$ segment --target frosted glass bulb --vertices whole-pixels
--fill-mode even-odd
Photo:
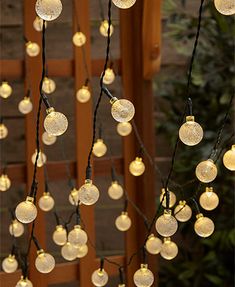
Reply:
[[[165,237],[169,237],[176,233],[178,226],[177,220],[176,220],[174,216],[171,215],[171,210],[164,210],[164,214],[157,219],[155,225],[157,231],[161,236]]]
[[[23,278],[23,276],[21,276],[21,278],[17,283],[15,287],[33,287],[33,285],[31,281],[27,278]]]
[[[59,112],[56,112],[53,107],[49,109],[47,109],[47,113],[48,113],[44,121],[44,127],[48,134],[56,136],[60,136],[60,135],[64,134],[68,127],[68,121],[65,115]]]
[[[108,275],[104,269],[99,269],[95,271],[92,274],[91,279],[93,284],[97,287],[101,287],[106,285],[108,281]]]
[[[85,34],[84,34],[81,32],[76,32],[73,36],[73,44],[78,47],[79,47],[83,46],[86,42],[86,38]]]
[[[127,212],[122,212],[121,215],[116,218],[115,224],[117,229],[121,231],[127,231],[131,226],[131,221],[130,217],[129,217]]]
[[[118,123],[117,126],[117,131],[119,135],[123,136],[127,136],[131,133],[132,129],[132,125],[128,122],[120,122],[122,123]]]
[[[235,145],[232,145],[231,149],[226,152],[223,157],[223,163],[226,168],[232,171],[235,171]]]
[[[154,255],[159,253],[161,251],[162,243],[161,239],[158,238],[153,235],[155,234],[151,234],[148,238],[148,239],[146,243],[146,249],[149,253]]]
[[[65,245],[67,241],[67,233],[65,228],[61,225],[57,225],[56,228],[56,229],[53,233],[53,240],[56,245],[61,246]]]
[[[1,97],[6,99],[7,98],[10,96],[11,96],[12,92],[13,91],[11,86],[7,83],[9,82],[3,81],[1,85],[0,86],[0,95]]]
[[[107,20],[103,20],[101,23],[99,30],[101,35],[105,37],[108,37],[108,33],[109,23]],[[114,28],[112,24],[110,26],[110,37],[113,34],[114,30]]]
[[[115,200],[116,200],[120,199],[123,195],[124,192],[122,187],[117,181],[113,181],[111,185],[108,190],[108,193],[110,197],[111,198]]]
[[[76,247],[77,251],[77,258],[81,258],[85,257],[88,253],[88,247],[85,243],[85,245],[79,246],[77,249]]]
[[[9,232],[12,236],[17,237],[21,237],[19,236],[23,235],[24,231],[24,225],[20,222],[18,220],[14,219],[10,225],[9,228]]]
[[[224,15],[231,15],[235,14],[235,1],[233,0],[214,0],[214,3],[215,7],[219,13],[223,14]]]
[[[76,96],[77,100],[82,103],[84,103],[88,102],[91,96],[91,94],[89,90],[88,86],[82,86],[82,88],[77,91]]]
[[[46,212],[52,210],[54,206],[55,203],[53,198],[50,194],[49,192],[45,192],[44,191],[43,196],[41,196],[38,203],[41,210],[46,211]]]
[[[146,264],[141,264],[141,268],[134,273],[134,277],[133,277],[135,285],[138,287],[151,287],[154,282],[154,276],[152,272],[148,269],[148,265]]]
[[[44,77],[43,82],[42,89],[46,94],[50,94],[54,92],[56,88],[56,84],[54,80],[50,78],[46,77]]]
[[[83,230],[82,229],[80,225],[75,225],[73,230],[70,231],[68,235],[68,241],[76,248],[80,247],[81,246],[86,244],[88,239],[86,232]]]
[[[40,149],[38,158],[37,163],[37,167],[41,167],[46,163],[47,159],[46,155],[45,155]],[[34,151],[36,152],[32,155],[31,159],[33,164],[35,164],[37,154],[37,150]]]
[[[61,249],[61,253],[62,257],[68,261],[72,261],[76,259],[77,255],[77,250],[70,242],[66,242],[66,243]]]
[[[40,47],[37,43],[29,41],[29,42],[26,43],[26,54],[27,52],[28,56],[33,57],[35,57],[39,55],[40,51]]]
[[[218,195],[214,192],[212,187],[209,187],[211,188],[206,187],[206,191],[202,193],[199,199],[199,202],[202,208],[209,211],[213,210],[217,207],[219,203],[219,199]]]
[[[200,181],[206,183],[212,182],[216,177],[217,175],[217,168],[213,161],[214,160],[209,159],[208,160],[200,162],[197,166],[196,169],[196,175],[199,180]]]
[[[27,114],[31,112],[33,108],[33,105],[29,97],[24,97],[24,99],[19,102],[18,107],[19,111],[23,114]]]
[[[186,145],[191,146],[197,145],[202,140],[203,136],[203,130],[201,126],[196,122],[194,120],[194,116],[187,116],[186,118],[186,122],[180,127],[179,132],[179,137],[182,142]]]
[[[41,32],[43,29],[43,19],[42,19],[39,17],[37,15],[33,22],[33,26],[36,31]],[[45,28],[47,27],[47,23],[45,21]]]
[[[186,201],[179,201],[179,204],[175,207],[174,214],[176,219],[181,222],[185,222],[189,220],[190,219],[192,215],[192,211],[191,207],[186,204]]]
[[[121,99],[119,100],[115,97],[111,99],[112,108],[111,109],[111,113],[114,119],[119,122],[127,122],[131,120],[134,117],[135,111],[134,105],[129,101],[125,99]]]
[[[55,267],[55,261],[54,257],[50,254],[49,253],[45,253],[43,250],[39,250],[38,253],[38,255],[35,261],[35,266],[37,270],[41,273],[42,273],[46,274],[51,272]]]
[[[197,219],[194,225],[194,229],[198,236],[205,238],[210,236],[214,231],[215,225],[214,227],[214,222],[209,218],[208,217],[204,217],[202,213],[199,213],[196,217]]]
[[[169,207],[171,208],[175,205],[176,201],[176,196],[173,192],[169,191],[168,190],[170,197]],[[166,207],[166,194],[163,201],[163,203],[162,200],[162,199],[165,193],[165,189],[163,188],[162,188],[160,197],[160,201],[161,203],[162,201],[162,206],[165,207]]]
[[[145,170],[145,166],[142,160],[142,158],[136,157],[136,159],[130,163],[129,168],[130,173],[135,176],[139,176],[143,174]]]
[[[80,200],[82,204],[87,205],[92,205],[96,203],[98,201],[99,197],[99,192],[98,188],[94,185],[92,184],[92,180],[87,179],[86,181],[85,179],[85,184],[81,186],[78,192],[79,200]]]
[[[55,19],[59,17],[62,11],[62,4],[60,0],[37,0],[36,4],[35,5],[35,9],[38,16],[44,20],[49,21],[55,20]]]
[[[28,196],[25,201],[22,202],[17,205],[15,212],[16,218],[21,222],[26,224],[31,222],[34,221],[37,216],[37,209],[33,202],[34,200],[34,198]]]
[[[2,174],[0,177],[0,191],[4,191],[3,192],[8,190],[10,188],[11,184],[11,182],[7,174]]]
[[[4,124],[0,124],[0,139],[2,139],[6,138],[8,134],[8,130],[6,126]]]
[[[42,140],[45,145],[52,145],[56,142],[57,138],[56,136],[48,134],[49,133],[45,132],[42,134]]]
[[[171,260],[175,258],[176,257],[178,253],[178,249],[177,245],[173,242],[172,242],[170,238],[164,238],[164,241],[161,249],[160,254],[163,258],[167,260]]]
[[[79,194],[77,189],[73,188],[70,193],[69,198],[69,202],[73,205],[77,206],[79,203]]]
[[[131,7],[135,4],[136,0],[112,0],[113,4],[119,8],[123,9],[127,9]]]
[[[10,254],[8,257],[4,258],[4,260],[2,262],[2,268],[4,272],[8,273],[12,273],[16,271],[18,267],[18,263],[17,260],[16,260],[14,255]]]
[[[113,83],[115,79],[115,74],[113,70],[114,69],[108,68],[105,70],[105,73],[103,79],[103,83],[107,85],[109,85]]]
[[[107,148],[102,139],[97,139],[97,141],[95,143],[92,151],[95,156],[100,157],[104,156],[106,154],[107,150]]]

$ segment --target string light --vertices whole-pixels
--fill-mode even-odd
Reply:
[[[190,206],[186,204],[186,202],[184,199],[183,201],[179,201],[179,204],[175,207],[174,214],[176,219],[181,222],[186,222],[191,218],[192,214],[192,210]]]
[[[134,105],[128,100],[124,99],[118,99],[114,97],[110,100],[111,105],[112,103],[111,113],[114,119],[118,122],[127,122],[131,120],[134,117],[135,111]]]
[[[235,144],[233,145],[232,145],[231,149],[226,152],[223,157],[223,163],[224,165],[228,170],[235,171]]]
[[[23,278],[23,276],[21,276],[21,279],[17,282],[16,287],[33,287],[33,285],[31,281],[27,278]]]
[[[171,242],[171,238],[167,237],[168,238],[164,238],[164,243],[163,241],[162,247],[160,253],[161,257],[162,257],[167,260],[171,260],[175,258],[177,256],[178,252],[178,248],[176,244],[172,241]]]
[[[82,88],[77,91],[76,96],[77,100],[82,103],[85,103],[89,101],[91,97],[91,92],[90,94],[89,87],[84,85],[83,84]]]
[[[65,228],[61,225],[57,225],[52,237],[55,244],[59,246],[62,246],[66,244],[67,240],[67,233]]]
[[[208,160],[200,162],[197,166],[196,169],[196,175],[199,180],[200,181],[206,183],[212,182],[216,177],[217,175],[217,168],[212,159],[208,159]]]
[[[108,32],[109,24],[107,20],[103,20],[101,23],[99,30],[101,35],[105,37],[108,37]],[[114,31],[114,28],[112,24],[110,26],[110,35],[111,37]]]
[[[168,191],[170,200],[169,203],[169,208],[171,208],[175,205],[176,201],[176,196],[172,191]],[[161,189],[160,202],[162,202],[162,206],[166,208],[166,202],[165,189],[163,188]],[[164,201],[163,199],[164,196]]]
[[[35,7],[36,12],[39,17],[46,21],[52,21],[59,17],[62,11],[62,4],[60,0],[37,0]]]
[[[103,79],[103,83],[107,85],[109,85],[113,83],[115,79],[115,74],[112,68],[107,68],[105,71],[105,73]]]
[[[35,261],[35,266],[38,271],[45,274],[49,273],[54,269],[55,265],[55,261],[54,257],[50,254],[49,253],[45,253],[43,249],[39,250],[37,252],[38,255]]]
[[[37,167],[41,167],[46,163],[47,159],[46,155],[40,150],[38,155],[37,166]],[[35,164],[36,159],[37,155],[37,150],[35,150],[35,151],[31,158],[33,164]]]
[[[100,157],[104,156],[105,155],[107,151],[107,147],[104,142],[103,139],[97,139],[97,141],[95,143],[92,151],[95,156]]]
[[[41,17],[36,16],[33,22],[33,26],[34,28],[37,32],[41,32],[43,29],[43,19],[39,18]],[[47,28],[47,22],[45,22],[45,28]]]
[[[154,276],[152,272],[148,269],[148,265],[146,264],[141,264],[140,269],[135,272],[133,278],[134,282],[137,287],[151,287],[154,282]]]
[[[66,243],[61,249],[61,253],[62,257],[68,261],[72,261],[76,259],[77,255],[77,250],[70,242],[66,242]]]
[[[18,263],[16,259],[15,260],[15,255],[11,254],[9,255],[7,256],[9,257],[4,258],[2,262],[2,268],[4,272],[9,273],[13,273],[17,270],[18,266]]]
[[[42,140],[45,145],[52,145],[56,142],[57,138],[56,136],[48,134],[46,131],[42,134]]]
[[[119,135],[124,136],[128,136],[132,131],[132,125],[128,122],[120,122],[122,123],[118,123],[117,126],[117,131]]]
[[[3,81],[0,86],[0,96],[5,99],[9,97],[9,95],[10,97],[13,91],[12,87],[9,85],[7,81]]]
[[[0,123],[0,139],[2,139],[6,138],[8,134],[8,130],[6,126],[2,123]]]
[[[18,107],[19,111],[23,114],[27,114],[31,112],[33,108],[33,105],[29,97],[24,97],[24,99],[20,101]]]
[[[123,232],[128,230],[131,226],[131,220],[126,211],[123,211],[120,216],[117,217],[115,221],[116,228],[121,231],[123,231]]]
[[[209,218],[208,217],[204,217],[202,213],[198,213],[196,217],[197,219],[194,225],[194,229],[198,236],[205,238],[210,236],[214,231],[214,225],[213,221]]]
[[[29,41],[26,44],[26,51],[27,55],[31,57],[35,57],[39,55],[40,51],[40,47],[37,43]]]
[[[218,206],[219,202],[219,198],[217,194],[213,191],[213,187],[206,187],[206,188],[205,192],[202,193],[199,199],[199,202],[202,208],[209,211],[213,210]]]
[[[164,214],[159,217],[156,221],[155,226],[157,231],[161,236],[165,237],[169,237],[175,234],[178,228],[178,225],[177,221],[173,215],[172,217],[172,214],[171,210],[164,209]]]
[[[85,243],[85,245],[79,246],[77,249],[77,258],[80,258],[78,259],[85,257],[88,253],[88,247]]]
[[[82,229],[80,225],[75,225],[73,230],[70,231],[68,235],[68,242],[69,242],[76,248],[78,248],[86,244],[88,239],[86,232],[83,230]]]
[[[11,186],[11,182],[7,174],[2,174],[0,177],[0,191],[4,191],[3,192],[7,191],[10,187]]]
[[[122,9],[127,9],[131,7],[135,4],[136,0],[112,0],[113,4],[119,8]]]
[[[149,253],[154,255],[159,254],[160,250],[161,252],[162,243],[161,239],[160,239],[153,235],[155,234],[151,234],[148,238],[147,242],[146,243],[146,249]]]
[[[135,176],[141,176],[143,174],[145,170],[145,166],[143,162],[141,157],[136,157],[135,160],[130,163],[129,168],[130,173]]]
[[[79,200],[85,205],[92,205],[96,203],[98,201],[99,197],[99,192],[98,188],[94,185],[93,186],[92,180],[88,179],[86,179],[85,182],[85,184],[81,186],[78,192]]]
[[[54,80],[50,78],[46,77],[44,77],[43,82],[42,88],[43,92],[45,92],[47,94],[51,94],[55,91],[56,87],[56,84]]]
[[[79,194],[77,189],[75,188],[73,188],[70,193],[69,198],[69,202],[73,205],[77,206],[79,202]]]
[[[80,32],[76,32],[73,36],[73,44],[78,47],[82,47],[86,42],[86,37],[84,33]]]
[[[15,237],[19,237],[23,235],[24,231],[24,225],[16,219],[14,219],[9,226],[9,231],[10,235],[14,236]]]
[[[235,5],[234,0],[214,0],[214,3],[215,7],[219,13],[223,14],[224,15],[231,15],[235,14]]]
[[[201,126],[194,120],[194,116],[187,116],[186,118],[186,122],[180,127],[179,132],[179,137],[180,139],[185,145],[192,146],[196,145],[201,142],[201,141],[203,137],[203,130]]]
[[[121,198],[122,197],[124,192],[122,187],[117,181],[113,181],[111,185],[108,189],[108,195],[109,195],[111,199],[117,200]]]
[[[41,196],[38,203],[41,210],[45,211],[46,212],[47,212],[53,209],[55,203],[53,198],[50,194],[49,192],[45,192],[44,191],[43,196]]]
[[[16,218],[22,223],[26,223],[24,224],[30,223],[35,220],[35,219],[37,216],[37,209],[33,202],[34,202],[34,198],[29,196],[27,196],[26,200],[18,204],[15,211]]]
[[[47,115],[44,121],[44,127],[47,133],[51,135],[58,136],[64,134],[68,127],[68,121],[65,115],[59,112],[56,112],[54,108],[52,107],[46,110],[47,114]]]
[[[99,269],[97,270],[92,273],[91,280],[93,284],[97,287],[102,287],[106,285],[108,281],[108,276],[107,272],[103,269]]]

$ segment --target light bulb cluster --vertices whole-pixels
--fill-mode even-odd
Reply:
[[[8,175],[4,173],[5,174],[1,174],[0,179],[0,191],[4,192],[8,190],[11,186],[11,181],[8,176]]]

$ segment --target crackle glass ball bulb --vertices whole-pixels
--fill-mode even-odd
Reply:
[[[70,231],[68,235],[68,240],[73,246],[77,248],[81,246],[86,244],[88,239],[86,232],[82,229],[80,225],[75,225],[73,230]]]
[[[179,201],[179,204],[175,207],[174,211],[174,215],[177,220],[181,222],[185,222],[189,220],[191,218],[192,214],[192,210],[190,206],[186,204],[186,201]]]
[[[208,183],[213,181],[216,178],[217,174],[217,168],[213,161],[214,160],[209,159],[208,160],[200,162],[197,166],[196,169],[195,174],[196,172],[196,176],[199,180],[200,181],[204,183]]]
[[[201,126],[196,122],[194,120],[194,116],[187,116],[186,118],[186,122],[180,127],[179,132],[179,137],[182,142],[186,145],[191,146],[197,145],[202,140],[203,136],[203,130]]]
[[[124,99],[117,100],[119,99],[115,98],[116,97],[112,98],[110,102],[111,102],[112,106],[111,111],[112,116],[116,121],[121,122],[127,122],[131,120],[134,117],[135,111],[134,105],[128,100]]]
[[[215,7],[219,13],[220,13],[224,15],[231,15],[235,14],[235,4],[234,0],[214,0],[214,3]]]
[[[79,199],[82,204],[87,205],[92,205],[96,203],[98,201],[99,197],[99,191],[97,187],[92,183],[92,180],[87,179],[86,181],[85,179],[85,184],[81,186],[78,192]]]
[[[119,8],[123,9],[127,9],[131,7],[135,4],[136,0],[112,0],[113,4]]]
[[[206,188],[205,192],[202,193],[199,199],[199,202],[202,208],[209,211],[213,210],[217,207],[219,203],[219,199],[218,195],[214,192],[212,187],[206,187]]]
[[[103,269],[99,269],[97,270],[92,273],[91,280],[93,284],[97,287],[101,287],[106,285],[108,281],[108,276],[107,272]]]
[[[43,29],[43,19],[39,18],[41,17],[36,16],[33,22],[33,26],[36,31],[41,32]],[[47,23],[45,21],[45,28],[47,27]]]
[[[223,163],[226,168],[232,171],[235,171],[235,144],[233,145],[232,145],[231,149],[226,152],[223,157]]]
[[[178,253],[178,249],[177,245],[173,242],[172,242],[170,238],[164,238],[164,243],[163,241],[162,247],[160,253],[161,257],[162,257],[167,260],[171,260],[175,258],[176,257]]]
[[[161,236],[165,237],[169,237],[176,233],[178,226],[177,220],[175,218],[171,213],[171,210],[166,210],[165,208],[164,213],[164,214],[159,217],[156,221],[155,226],[157,231]]]
[[[52,237],[55,244],[59,246],[62,246],[66,244],[67,240],[67,233],[65,228],[61,225],[57,225]]]
[[[48,134],[46,131],[42,134],[42,140],[45,145],[52,145],[56,142],[57,138],[56,136]]]
[[[61,249],[61,253],[62,257],[68,261],[72,261],[76,259],[77,255],[77,250],[70,242],[66,242],[66,243]]]
[[[113,181],[111,185],[108,190],[108,194],[110,198],[116,200],[120,199],[123,195],[124,192],[122,187],[117,181]]]
[[[0,177],[0,191],[4,191],[3,192],[8,190],[10,188],[11,184],[11,182],[7,174],[2,174]]]
[[[109,23],[107,20],[103,20],[101,23],[99,30],[101,35],[105,37],[108,37],[108,33]],[[114,28],[112,24],[110,26],[110,37],[113,34],[114,30]]]
[[[47,115],[44,121],[44,127],[47,133],[51,135],[58,136],[64,134],[68,127],[68,121],[65,115],[59,112],[57,112],[53,109],[55,108],[49,108],[47,111]]]
[[[42,273],[46,274],[51,272],[55,267],[55,261],[54,257],[50,254],[49,253],[45,253],[43,250],[39,250],[38,253],[38,255],[35,261],[35,266],[37,270],[41,273]]]
[[[117,229],[124,232],[125,231],[127,231],[131,226],[131,221],[130,217],[129,217],[127,212],[122,212],[121,215],[116,218],[115,223]]]
[[[35,7],[36,12],[39,17],[46,21],[52,21],[59,17],[62,11],[62,4],[60,0],[37,0]]]
[[[7,83],[9,82],[3,81],[0,86],[0,96],[5,99],[9,97],[10,95],[11,97],[12,91],[13,91],[11,86]]]
[[[133,277],[135,285],[138,287],[151,287],[154,282],[154,276],[152,272],[148,269],[148,265],[146,264],[141,264],[141,268],[134,273],[134,277]]]
[[[105,155],[107,151],[107,147],[104,142],[103,139],[97,139],[97,141],[95,143],[92,151],[95,156],[100,157],[104,156]]]
[[[22,223],[26,223],[24,224],[30,223],[35,220],[35,219],[37,216],[37,209],[33,202],[34,200],[33,198],[28,196],[25,201],[22,202],[17,205],[15,212],[16,218]]]
[[[70,193],[69,198],[69,202],[72,204],[70,205],[74,205],[77,206],[79,203],[79,194],[77,189],[75,188],[73,188]]]
[[[2,139],[6,138],[8,134],[8,130],[6,126],[2,123],[1,125],[0,123],[0,139]]]
[[[29,41],[29,42],[26,43],[26,51],[27,55],[31,57],[35,57],[39,55],[40,51],[40,47],[37,43]]]
[[[144,173],[145,169],[145,166],[142,160],[142,158],[138,157],[136,157],[136,159],[130,163],[129,168],[130,173],[135,176],[140,176]]]
[[[16,260],[14,255],[10,254],[8,257],[4,258],[4,260],[2,262],[2,268],[4,272],[8,273],[12,273],[16,271],[18,267],[18,263],[17,260]]]
[[[88,86],[82,86],[82,88],[77,91],[76,96],[77,100],[82,103],[85,103],[89,101],[91,96],[91,94],[89,90]]]
[[[43,82],[42,89],[46,94],[50,94],[54,92],[56,88],[56,84],[54,80],[50,78],[46,77],[44,77]]]
[[[54,206],[55,203],[53,198],[50,194],[49,192],[46,192],[42,194],[44,195],[40,197],[39,200],[38,204],[39,204],[40,209],[46,212],[52,210]]]
[[[131,123],[127,122],[121,122],[117,124],[117,131],[119,135],[124,136],[128,136],[132,131],[132,127]]]
[[[24,99],[19,102],[18,107],[19,111],[23,114],[27,114],[31,112],[33,108],[33,105],[29,97],[24,97]]]
[[[10,235],[14,236],[15,237],[19,237],[23,235],[24,231],[24,225],[16,219],[14,219],[10,225],[9,227],[9,231]]]
[[[45,155],[40,149],[38,158],[37,163],[37,167],[41,167],[46,163],[47,159],[46,155]],[[37,150],[36,149],[34,154],[33,154],[31,159],[33,164],[35,164],[37,154]]]
[[[21,276],[21,278],[17,283],[15,287],[33,287],[33,285],[31,281],[27,278],[23,278],[23,276]]]
[[[215,225],[214,227],[214,222],[209,218],[208,217],[204,217],[203,214],[199,213],[196,217],[197,219],[194,225],[194,229],[198,236],[205,238],[210,236],[214,231]]]
[[[176,202],[176,196],[172,191],[168,191],[170,195],[170,199],[169,206],[170,208],[174,206]],[[160,202],[161,202],[165,193],[165,189],[163,188],[162,187],[160,198]],[[165,207],[166,207],[166,194],[162,203],[162,206]]]
[[[81,258],[85,257],[88,253],[88,247],[85,243],[85,245],[79,246],[77,249],[76,247],[77,251],[77,258]]]
[[[147,242],[146,243],[146,249],[149,253],[154,255],[159,253],[161,251],[162,243],[161,239],[160,239],[153,235],[155,234],[151,234],[148,238]]]
[[[86,37],[84,33],[80,32],[76,32],[73,36],[73,44],[78,47],[79,47],[83,46],[86,42]]]
[[[105,70],[105,73],[103,79],[103,83],[107,85],[109,85],[113,83],[115,79],[115,74],[113,70],[114,69],[108,68]]]

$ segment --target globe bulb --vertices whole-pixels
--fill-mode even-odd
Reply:
[[[114,119],[119,122],[127,122],[131,120],[134,117],[135,111],[134,105],[129,101],[125,99],[121,99],[119,100],[115,97],[111,99],[112,108],[111,109],[111,113]]]
[[[217,194],[213,191],[213,187],[206,187],[206,191],[202,193],[199,199],[200,204],[202,208],[209,211],[213,210],[218,206],[219,202],[219,198]]]
[[[11,184],[11,182],[7,174],[2,174],[0,177],[0,191],[4,191],[3,192],[8,190],[10,188]]]
[[[67,233],[65,228],[61,225],[57,225],[55,231],[53,233],[53,240],[56,245],[61,246],[65,245],[67,241]]]
[[[59,112],[57,112],[53,109],[55,108],[51,108],[47,109],[47,113],[48,113],[44,121],[44,127],[47,133],[51,135],[58,136],[62,135],[67,130],[68,126],[68,121],[65,115]]]
[[[45,145],[52,145],[56,142],[57,138],[56,136],[48,134],[49,133],[45,132],[42,134],[42,140]]]
[[[23,278],[23,276],[21,276],[21,279],[17,282],[16,287],[33,287],[33,285],[31,281],[27,278]]]
[[[105,73],[103,79],[103,83],[107,85],[109,85],[113,83],[115,79],[115,74],[113,70],[114,69],[108,68],[105,70]]]
[[[155,225],[157,231],[161,236],[165,237],[169,237],[176,233],[178,226],[178,225],[177,221],[174,216],[171,215],[171,210],[166,210],[165,208],[164,213],[164,214],[157,219]]]
[[[109,195],[111,199],[117,200],[121,198],[122,197],[124,192],[122,187],[117,181],[113,181],[111,185],[108,190],[108,195]]]
[[[235,145],[232,145],[231,149],[226,152],[223,157],[223,163],[226,168],[232,171],[235,171]]]
[[[42,88],[43,92],[47,93],[45,94],[50,94],[54,92],[56,88],[56,84],[54,80],[50,78],[46,77],[44,77],[43,82]]]
[[[46,274],[51,272],[55,267],[55,261],[54,257],[50,254],[49,253],[45,253],[42,249],[37,252],[38,254],[38,255],[35,261],[35,266],[37,270],[41,273],[42,273]]]
[[[81,258],[85,257],[88,253],[88,247],[85,243],[85,245],[79,246],[77,249],[76,247],[77,251],[77,258]]]
[[[231,15],[235,14],[235,4],[234,0],[214,0],[214,3],[215,7],[219,13],[220,13],[224,15]]]
[[[19,102],[18,107],[19,111],[23,114],[27,114],[31,112],[33,108],[33,105],[29,97],[24,97],[24,99]]]
[[[98,201],[99,197],[99,192],[98,188],[94,185],[92,184],[92,180],[87,179],[86,181],[85,179],[85,184],[81,186],[78,192],[79,199],[82,204],[87,205],[92,205],[96,203]]]
[[[10,254],[8,257],[4,258],[4,260],[2,262],[2,268],[4,272],[9,273],[13,273],[17,270],[18,266],[18,264],[17,260],[16,260],[14,255]]]
[[[46,155],[45,155],[40,149],[38,158],[37,163],[37,167],[41,167],[46,163],[47,159]],[[36,152],[32,155],[31,159],[33,164],[35,164],[37,154],[37,150],[34,151]]]
[[[24,225],[21,223],[16,219],[12,220],[12,222],[9,227],[9,231],[10,235],[14,236],[15,237],[19,237],[23,235],[24,231]]]
[[[117,126],[117,131],[119,135],[123,136],[127,136],[131,133],[132,129],[132,125],[128,122],[120,122],[122,123],[118,123]]]
[[[107,150],[107,148],[103,141],[103,139],[97,139],[97,140],[94,145],[93,148],[93,150],[92,151],[95,156],[100,157],[104,156],[106,154]]]
[[[164,238],[164,243],[163,241],[162,247],[160,253],[161,257],[162,257],[167,260],[171,260],[175,258],[176,257],[178,253],[178,249],[177,245],[173,242],[172,242],[170,238]]]
[[[129,217],[127,212],[122,212],[121,215],[116,218],[115,224],[117,229],[124,232],[125,231],[127,231],[131,226],[131,221],[130,217]]]
[[[39,17],[46,21],[52,21],[59,17],[62,11],[62,4],[60,0],[37,0],[35,7],[36,12]]]
[[[216,177],[217,175],[217,168],[213,161],[214,160],[209,159],[208,160],[200,162],[197,166],[196,169],[196,176],[199,180],[200,181],[206,183],[212,182]]]
[[[191,207],[186,204],[186,201],[179,201],[179,204],[175,207],[174,214],[176,219],[181,222],[185,222],[189,220],[190,219],[192,215],[192,211]]]
[[[35,20],[33,21],[33,25],[34,29],[38,32],[41,32],[43,29],[43,19],[39,18],[41,17],[36,16]],[[47,23],[45,21],[45,28],[47,27]]]
[[[53,198],[50,194],[49,192],[45,192],[44,191],[43,196],[41,196],[38,203],[41,210],[45,211],[45,212],[49,211],[53,209],[55,203]]]
[[[39,55],[40,51],[40,47],[37,43],[29,41],[29,42],[26,43],[26,51],[27,55],[31,57],[35,57]]]
[[[152,272],[148,269],[148,265],[146,264],[141,264],[141,268],[134,273],[134,277],[133,277],[135,285],[138,287],[151,287],[154,282],[154,276]]]
[[[85,34],[84,34],[81,32],[76,32],[73,36],[73,44],[78,47],[79,47],[83,46],[86,42],[86,38]]]
[[[194,116],[187,116],[186,118],[186,122],[180,127],[179,132],[179,137],[182,142],[186,145],[191,146],[197,145],[202,140],[203,136],[203,130],[201,126],[196,122],[194,120]]]
[[[77,100],[82,103],[84,103],[88,102],[91,96],[91,94],[89,90],[88,86],[82,86],[82,88],[77,91],[76,96]]]
[[[169,192],[170,200],[169,204],[169,208],[171,208],[175,205],[176,201],[176,196],[173,192],[169,191],[167,192]],[[166,208],[166,194],[163,201],[162,200],[165,193],[165,189],[163,188],[162,187],[160,198],[160,202],[162,202],[162,206]]]
[[[131,7],[135,4],[136,0],[112,0],[113,4],[119,8],[123,9],[127,9]]]
[[[106,285],[108,281],[108,275],[104,269],[99,269],[95,271],[92,274],[91,279],[93,284],[97,287],[101,287]]]
[[[11,97],[12,91],[13,91],[11,86],[7,83],[9,82],[3,81],[1,85],[0,86],[0,96],[5,99],[9,97],[10,95]]]
[[[86,232],[83,230],[82,229],[80,225],[75,225],[73,230],[70,231],[68,235],[68,241],[76,248],[78,248],[86,244],[88,239]]]
[[[73,188],[70,193],[69,198],[69,202],[73,205],[77,206],[79,203],[79,194],[77,189],[75,188]]]
[[[213,221],[209,218],[208,217],[204,217],[203,214],[199,213],[196,217],[197,219],[194,225],[194,229],[198,236],[205,238],[210,236],[214,231],[215,226],[214,225]]]
[[[2,123],[1,125],[0,123],[0,139],[2,139],[6,138],[8,134],[8,130],[6,126]]]
[[[129,168],[130,173],[135,176],[139,176],[143,174],[145,170],[145,166],[142,160],[142,158],[138,157],[136,157],[136,159],[130,163]]]
[[[151,234],[148,238],[147,242],[146,243],[146,250],[151,254],[155,255],[159,253],[161,251],[162,243],[161,239],[158,238],[153,235],[155,234]]]
[[[27,196],[26,200],[18,204],[15,211],[16,218],[22,223],[26,223],[24,224],[30,223],[33,221],[34,221],[37,216],[37,209],[33,202],[34,202],[34,198]]]
[[[101,35],[105,37],[108,37],[108,33],[109,23],[107,20],[103,20],[101,23],[99,30]],[[114,28],[112,24],[110,26],[110,37],[113,34],[114,30]]]
[[[77,255],[77,250],[70,242],[66,242],[66,243],[61,249],[61,253],[62,257],[68,261],[72,261],[76,259]]]

